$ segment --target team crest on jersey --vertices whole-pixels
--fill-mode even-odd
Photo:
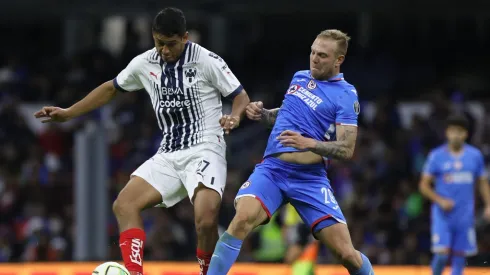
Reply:
[[[296,92],[299,88],[301,86],[297,85],[291,85],[287,92],[287,94],[292,94]]]
[[[251,182],[250,181],[246,181],[240,188],[240,189],[244,189],[250,186]]]
[[[314,80],[310,80],[308,84],[307,83],[307,88],[310,90],[312,90],[316,88],[316,86],[317,86],[315,81]]]
[[[460,161],[455,161],[454,164],[454,169],[457,170],[461,170],[463,166],[462,162]]]
[[[359,115],[360,113],[360,103],[357,101],[355,101],[353,107],[356,114]]]
[[[197,73],[197,69],[195,68],[189,68],[184,71],[184,75],[189,83],[194,83],[196,79]]]

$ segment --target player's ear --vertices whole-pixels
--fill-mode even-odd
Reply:
[[[188,37],[189,33],[186,31],[184,35],[182,37],[183,42],[186,43],[188,41]]]
[[[335,66],[338,67],[344,62],[345,58],[345,56],[343,55],[339,55],[336,60]]]

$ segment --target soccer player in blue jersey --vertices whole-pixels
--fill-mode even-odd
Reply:
[[[221,237],[214,251],[208,273],[210,275],[226,275],[238,256],[243,241],[254,228],[268,221],[278,208],[288,202],[293,205],[302,219],[311,229],[312,233],[336,255],[351,274],[368,275],[374,274],[371,264],[366,256],[354,249],[345,219],[336,201],[326,173],[325,165],[327,158],[345,160],[352,157],[357,137],[357,120],[360,109],[356,89],[346,81],[340,71],[340,66],[344,61],[350,37],[338,30],[325,30],[318,35],[311,46],[310,61],[310,70],[299,71],[294,75],[281,107],[276,109],[268,110],[264,109],[261,102],[254,102],[247,106],[247,117],[262,122],[273,127],[262,163],[257,165],[249,179],[243,184],[236,197],[236,214],[227,230]]]
[[[434,255],[431,266],[434,275],[441,275],[451,253],[452,257],[452,275],[462,275],[465,264],[465,257],[477,254],[477,246],[474,225],[475,216],[474,209],[474,183],[478,183],[481,196],[485,204],[484,217],[490,221],[490,189],[484,162],[483,156],[479,149],[465,143],[468,133],[468,123],[465,117],[456,115],[448,118],[446,130],[447,143],[440,146],[431,151],[426,162],[419,186],[422,194],[433,202],[431,212],[432,251]],[[435,190],[431,188],[431,182],[435,182]]]

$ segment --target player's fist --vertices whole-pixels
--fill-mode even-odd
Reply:
[[[455,204],[454,201],[453,201],[449,199],[442,199],[439,203],[440,207],[445,211],[448,211],[452,210]]]
[[[50,106],[48,107],[44,107],[39,111],[34,114],[35,117],[41,119],[42,124],[43,123],[52,122],[64,122],[70,119],[69,112],[65,109],[57,107]]]
[[[223,129],[224,129],[225,133],[225,134],[229,134],[232,129],[234,129],[239,126],[240,121],[240,117],[238,116],[225,115],[220,118],[220,124]]]
[[[257,121],[261,120],[262,116],[263,108],[263,103],[260,101],[256,102],[252,102],[247,105],[246,110],[246,114],[249,119]]]

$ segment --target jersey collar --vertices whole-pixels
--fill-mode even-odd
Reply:
[[[340,73],[332,77],[327,80],[329,82],[334,82],[344,80],[344,78],[343,73]]]

